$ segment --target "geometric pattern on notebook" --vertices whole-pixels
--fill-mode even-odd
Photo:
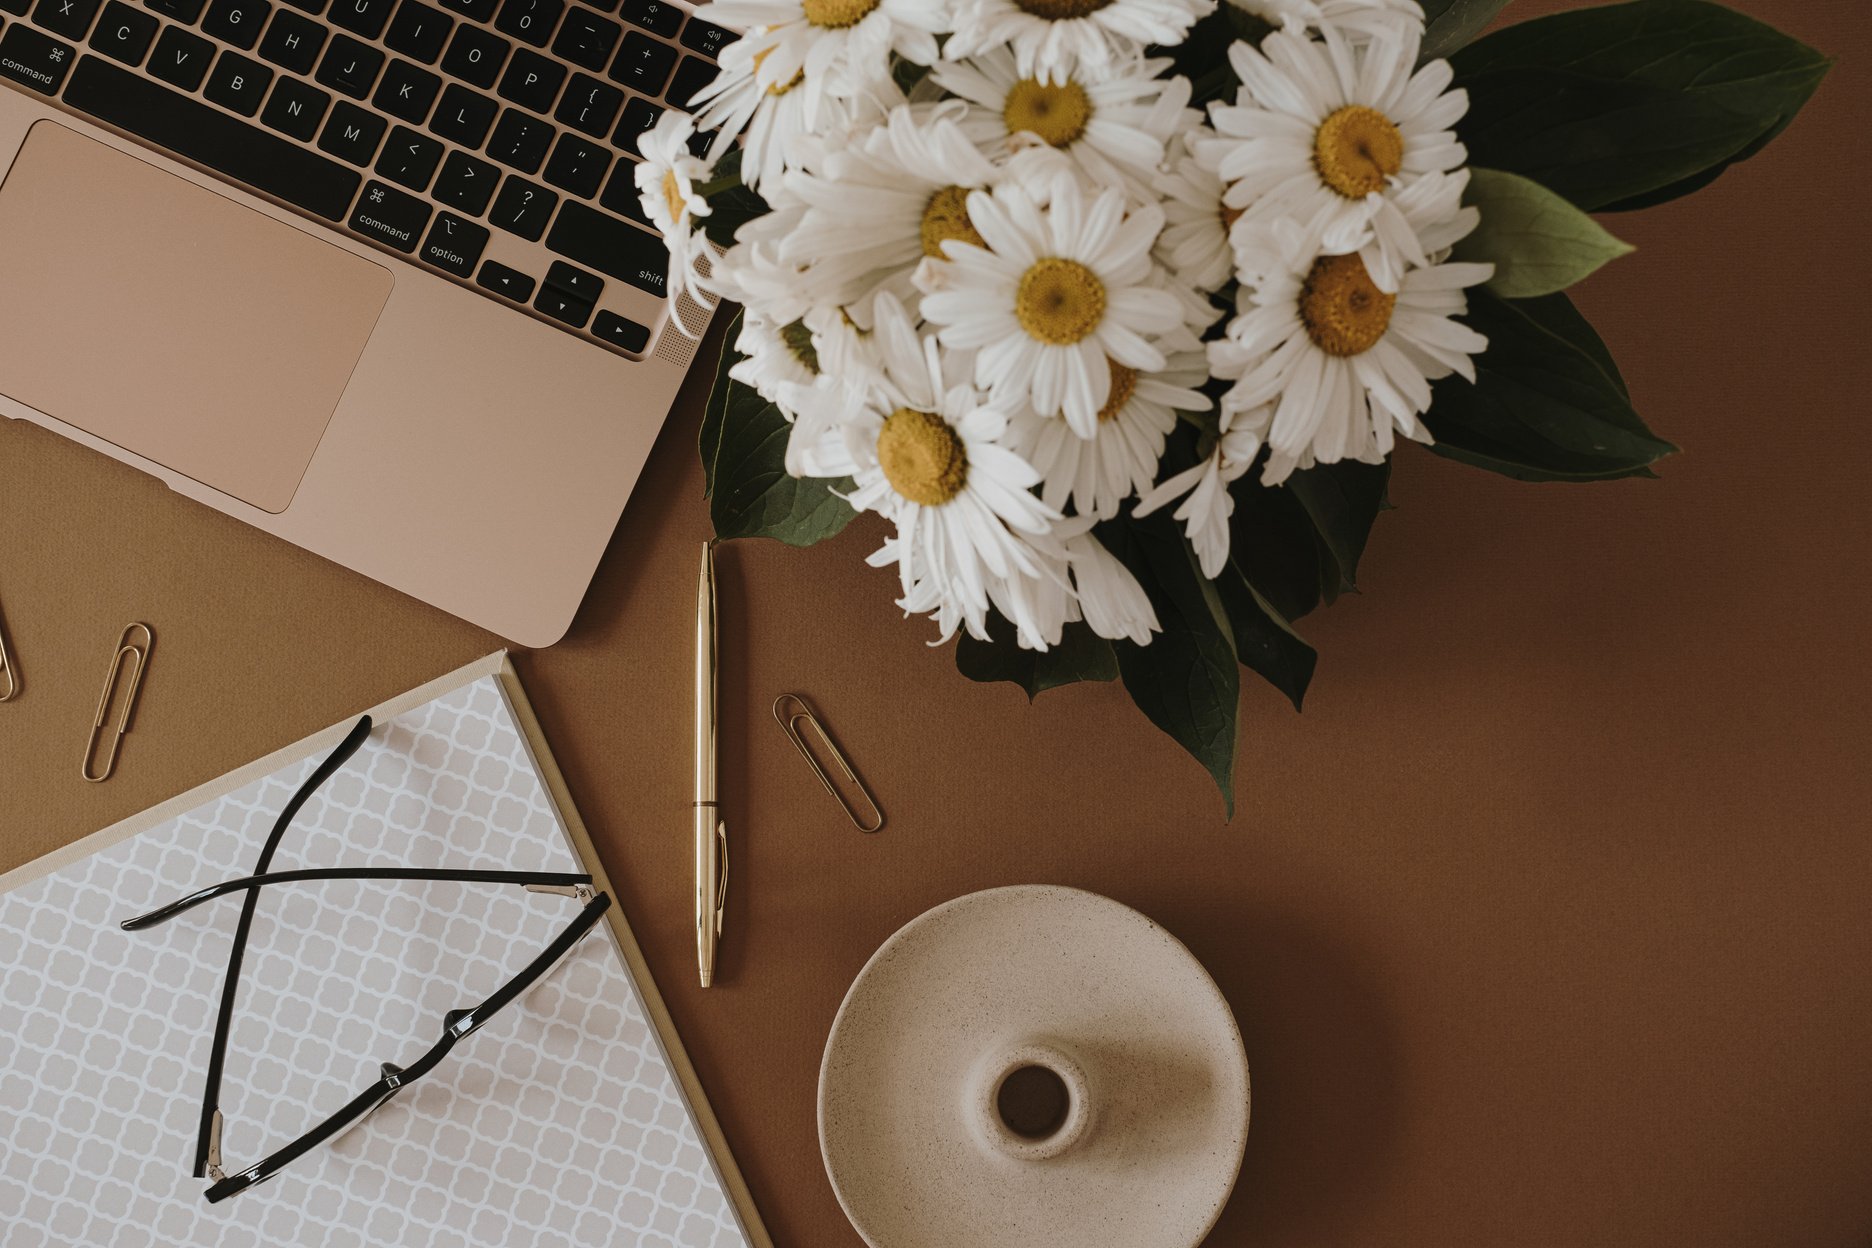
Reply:
[[[457,1046],[442,1064],[347,1135],[288,1166],[271,1183],[211,1207],[190,1172],[203,1080],[240,895],[209,902],[151,930],[123,933],[119,921],[210,883],[250,874],[271,822],[325,752],[0,896],[0,1217],[6,1248],[212,1244],[219,1248],[424,1248],[655,1245],[726,1248],[747,1243],[608,927],[602,922],[557,971]],[[287,1143],[376,1080],[379,1062],[406,1063],[435,1043],[446,1011],[480,1002],[547,946],[580,908],[577,900],[500,885],[334,880],[262,889],[247,948],[222,1085],[224,1167],[232,1173]],[[487,676],[375,728],[366,742],[293,819],[270,868],[393,866],[580,871],[494,676]]]

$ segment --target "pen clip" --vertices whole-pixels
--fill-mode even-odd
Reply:
[[[716,897],[717,902],[714,918],[717,938],[722,936],[729,868],[728,853],[728,845],[725,821],[719,821],[716,832],[718,843],[718,860],[719,866]]]

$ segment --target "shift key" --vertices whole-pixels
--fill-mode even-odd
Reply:
[[[668,252],[660,238],[623,221],[569,199],[561,209],[546,240],[547,248],[584,266],[626,282],[659,297],[666,295],[666,276],[669,263]]]
[[[15,23],[0,38],[0,75],[48,96],[54,94],[62,84],[75,58],[73,48],[29,27]]]
[[[350,229],[407,253],[415,251],[432,210],[429,204],[374,179],[368,182],[350,220]]]

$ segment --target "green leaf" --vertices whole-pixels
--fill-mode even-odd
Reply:
[[[727,152],[717,164],[712,179],[697,189],[710,208],[709,215],[700,218],[701,227],[710,241],[723,248],[733,246],[736,232],[744,223],[766,214],[770,209],[762,197],[742,183],[740,176],[742,149],[738,146]]]
[[[1348,460],[1294,472],[1283,487],[1292,492],[1316,530],[1330,565],[1321,564],[1333,593],[1356,590],[1357,567],[1378,514],[1389,507],[1387,492],[1390,470],[1389,462],[1373,465]]]
[[[1184,747],[1213,776],[1232,818],[1234,807],[1232,780],[1240,690],[1240,668],[1229,623],[1214,585],[1203,577],[1181,529],[1166,511],[1141,520],[1129,518],[1099,526],[1099,539],[1132,570],[1154,604],[1162,629],[1146,647],[1123,640],[1113,643],[1122,680],[1132,699],[1150,720]]]
[[[1237,504],[1230,520],[1230,559],[1286,621],[1303,618],[1321,604],[1323,582],[1330,581],[1336,592],[1341,573],[1296,495],[1287,488],[1262,486],[1252,471],[1231,490]]]
[[[785,451],[792,427],[781,410],[750,387],[725,377],[726,366],[732,365],[732,351],[725,351],[723,376],[719,377],[704,418],[702,448],[705,465],[705,492],[718,538],[769,537],[797,546],[808,546],[840,532],[856,513],[834,489],[850,490],[850,481],[792,477],[785,469]]]
[[[989,619],[990,640],[982,641],[963,633],[959,640],[956,652],[957,669],[967,678],[979,682],[1009,681],[1021,687],[1032,701],[1040,692],[1080,681],[1112,681],[1119,675],[1117,661],[1110,643],[1097,635],[1082,621],[1067,624],[1060,643],[1043,653],[1019,648],[1014,626],[997,612],[991,612]]]
[[[1827,57],[1759,22],[1706,0],[1640,0],[1626,4],[1566,11],[1496,31],[1453,56],[1457,84],[1470,94],[1470,112],[1456,127],[1474,164],[1530,177],[1588,211],[1654,201],[1704,185],[1725,167],[1758,151],[1809,99],[1830,67]]]
[[[1493,169],[1473,168],[1465,202],[1481,210],[1479,228],[1456,245],[1455,259],[1496,265],[1487,288],[1507,299],[1534,298],[1562,291],[1580,281],[1610,261],[1634,250],[1562,197],[1527,178]]]
[[[1515,301],[1514,307],[1542,327],[1562,338],[1591,357],[1623,397],[1629,399],[1629,390],[1609,349],[1593,327],[1564,293],[1558,293],[1540,298]]]
[[[1189,78],[1192,84],[1192,104],[1198,109],[1215,100],[1233,100],[1239,81],[1228,59],[1228,49],[1237,39],[1258,43],[1275,28],[1268,21],[1231,3],[1224,3],[1194,24],[1183,42],[1173,47],[1153,47],[1150,54],[1154,56],[1167,55],[1173,59],[1172,73]]]
[[[704,498],[712,498],[717,461],[720,449],[730,383],[729,370],[742,358],[735,349],[745,314],[738,309],[724,332],[722,351],[716,365],[715,376],[699,433],[699,447],[705,474]]]
[[[1473,40],[1510,0],[1423,0],[1426,25],[1419,61],[1427,61],[1448,56]]]
[[[1526,481],[1588,481],[1647,475],[1652,464],[1678,449],[1651,434],[1595,354],[1543,322],[1544,308],[1531,310],[1480,291],[1472,292],[1468,323],[1489,338],[1489,349],[1476,358],[1477,382],[1454,376],[1438,381],[1426,423],[1437,442],[1431,449],[1440,455]]]
[[[1296,634],[1274,606],[1254,587],[1239,564],[1231,559],[1215,581],[1216,591],[1229,619],[1238,660],[1287,696],[1298,712],[1317,665],[1317,651]]]

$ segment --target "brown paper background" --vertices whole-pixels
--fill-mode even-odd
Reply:
[[[1872,20],[1841,0],[1742,0],[1741,6],[1842,58],[1814,105],[1772,149],[1694,198],[1611,222],[1638,249],[1577,292],[1616,352],[1651,425],[1686,448],[1657,480],[1574,487],[1518,485],[1406,448],[1366,562],[1364,592],[1302,624],[1323,660],[1304,716],[1252,682],[1245,694],[1233,823],[1203,773],[1106,686],[1059,690],[1029,708],[1013,686],[973,686],[890,605],[892,576],[862,566],[878,532],[863,525],[812,551],[748,542],[724,548],[724,795],[736,853],[720,987],[694,988],[688,827],[691,609],[696,548],[708,530],[693,442],[707,379],[687,387],[567,641],[516,663],[777,1243],[821,1248],[856,1246],[817,1158],[814,1110],[818,1055],[843,991],[876,945],[925,907],[978,887],[1039,880],[1089,887],[1138,907],[1178,934],[1211,969],[1241,1020],[1256,1091],[1246,1167],[1212,1244],[1864,1245],[1872,1235],[1872,904],[1868,523],[1866,141]],[[0,422],[0,605],[26,690],[0,713],[0,872],[487,652],[498,639],[177,497],[152,480],[24,424]],[[809,692],[886,802],[888,830],[867,839],[846,826],[767,715],[779,691]],[[78,780],[78,755],[114,637],[133,618],[154,625],[158,648],[118,776],[99,787]]]

